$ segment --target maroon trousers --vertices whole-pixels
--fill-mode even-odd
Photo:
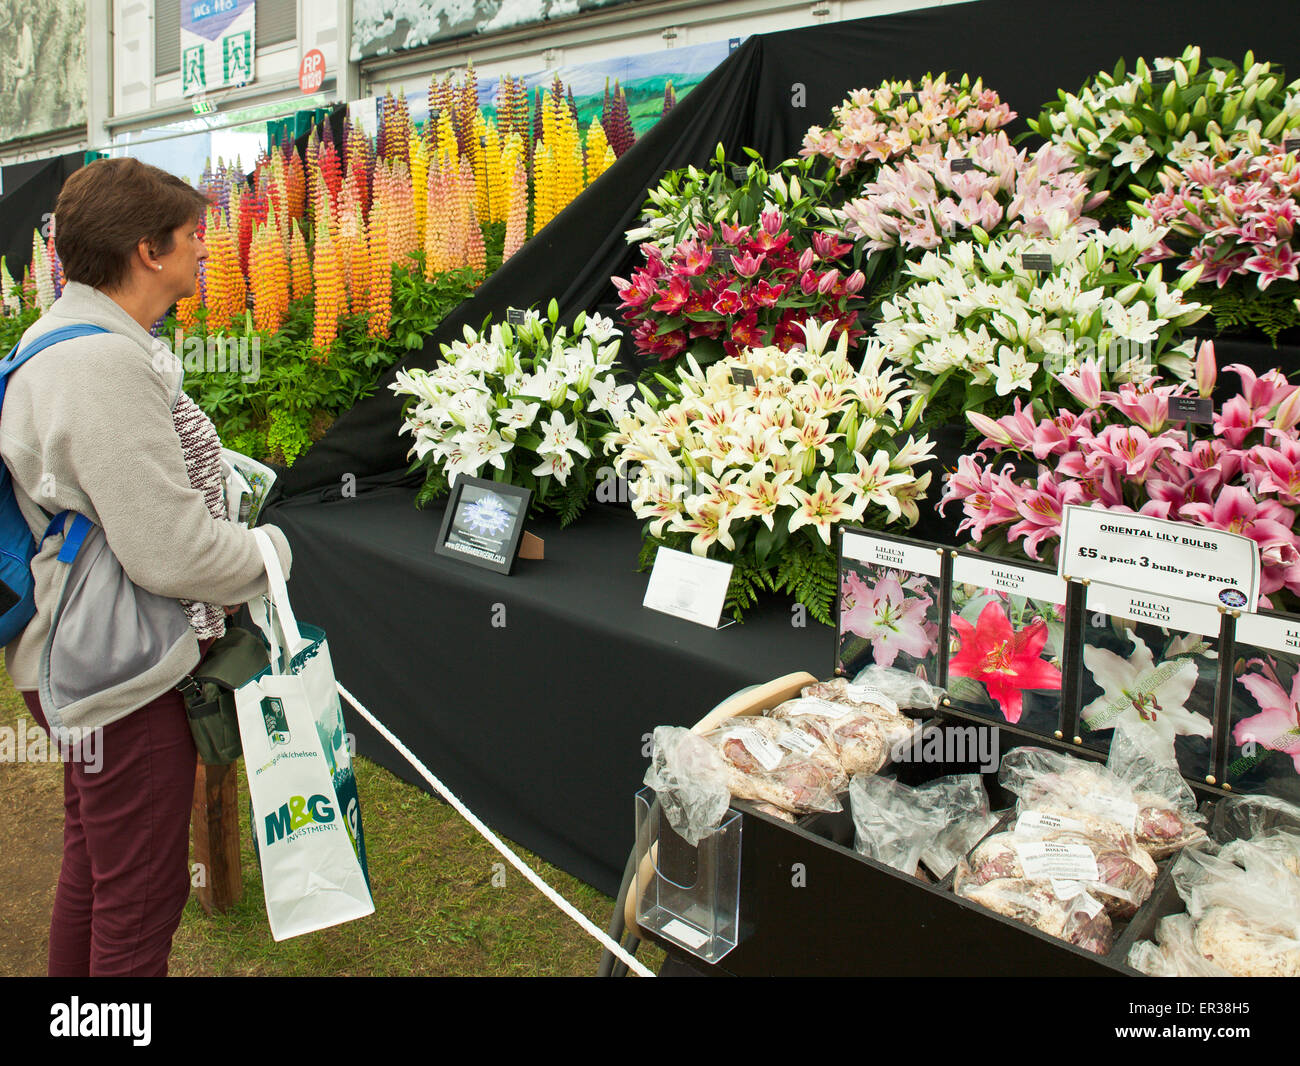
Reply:
[[[50,977],[123,976],[166,976],[172,941],[190,891],[189,834],[197,755],[180,693],[174,689],[102,730],[98,773],[70,758],[64,769],[65,813],[63,858],[50,928],[48,970]],[[23,691],[25,702],[40,726],[49,731],[36,692]],[[211,641],[200,642],[204,654]]]

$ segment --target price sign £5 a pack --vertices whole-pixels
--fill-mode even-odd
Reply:
[[[1260,566],[1258,545],[1247,536],[1185,523],[1070,504],[1064,510],[1058,571],[1066,580],[1093,581],[1131,590],[1155,592],[1187,601],[1246,612],[1255,611],[1259,592]]]

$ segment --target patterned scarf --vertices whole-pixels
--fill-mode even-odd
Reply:
[[[212,422],[183,391],[173,410],[174,425],[180,439],[191,486],[203,493],[210,515],[217,520],[227,520],[224,486],[221,472],[220,457],[221,442]],[[198,639],[217,638],[225,633],[225,616],[223,606],[181,599],[181,604]]]

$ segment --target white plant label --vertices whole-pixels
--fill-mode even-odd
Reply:
[[[933,577],[940,577],[942,561],[941,555],[933,548],[891,540],[852,531],[844,531],[842,535],[842,553],[845,559],[909,571]]]
[[[1048,879],[1055,878],[1093,882],[1099,879],[1095,855],[1090,847],[1080,844],[1063,844],[1047,841],[1018,843],[1014,847],[1027,879]]]
[[[993,559],[958,555],[953,564],[953,584],[973,585],[980,588],[1057,604],[1065,604],[1066,584],[1058,575]]]

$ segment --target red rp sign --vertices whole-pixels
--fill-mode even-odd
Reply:
[[[320,49],[312,49],[304,55],[300,63],[299,76],[300,90],[306,94],[314,93],[319,90],[323,82],[325,74],[325,59]]]

